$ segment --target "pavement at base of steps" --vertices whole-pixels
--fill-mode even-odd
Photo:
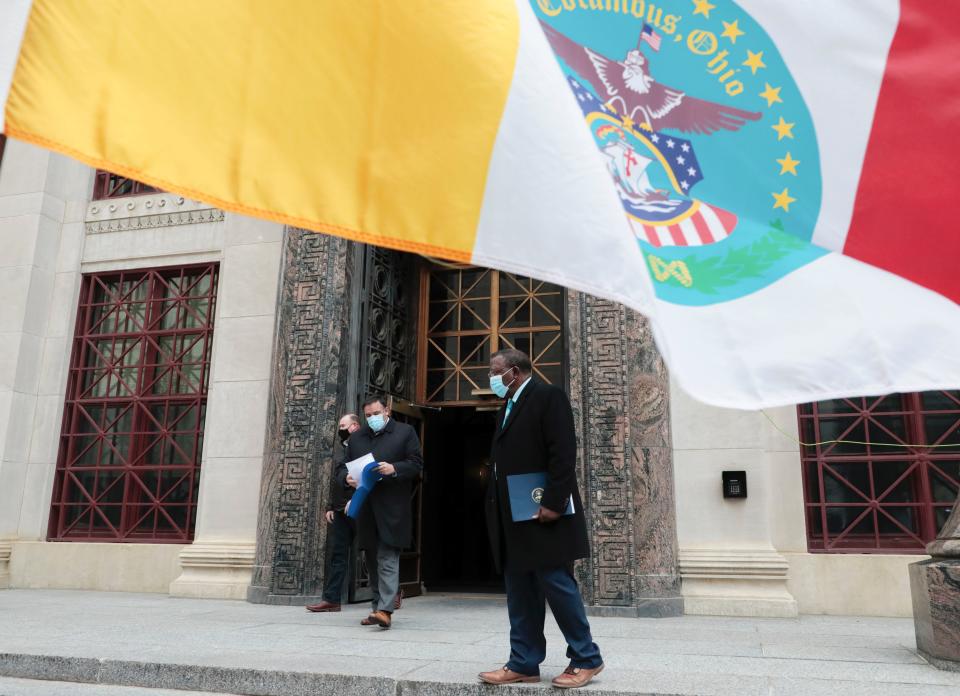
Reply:
[[[0,696],[148,696],[192,696],[211,693],[258,696],[352,695],[429,696],[490,694],[493,687],[477,684],[476,673],[503,665],[509,654],[509,625],[504,598],[434,595],[406,599],[390,630],[359,625],[370,609],[364,604],[346,606],[340,613],[312,614],[297,606],[256,605],[241,601],[172,598],[165,595],[81,591],[0,590]],[[960,691],[960,673],[936,669],[916,653],[912,619],[808,615],[795,618],[751,618],[686,616],[662,619],[591,617],[591,627],[607,668],[585,691],[602,696],[634,694],[693,696],[815,696],[833,694],[848,696],[956,696]],[[550,689],[549,680],[567,666],[564,640],[548,613],[546,630],[548,647],[541,684],[511,688]]]

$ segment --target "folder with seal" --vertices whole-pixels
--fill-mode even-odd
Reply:
[[[539,511],[540,503],[546,483],[546,472],[535,472],[533,473],[511,475],[507,476],[507,484],[512,520],[516,522],[533,520]],[[573,515],[575,511],[572,496],[569,500],[563,515]]]

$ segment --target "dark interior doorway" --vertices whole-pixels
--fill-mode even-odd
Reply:
[[[497,411],[477,409],[473,407],[445,407],[440,410],[428,412],[425,430],[422,536],[422,571],[424,585],[428,591],[503,592],[502,578],[495,571],[488,542],[484,513],[484,497],[490,474],[487,464]]]

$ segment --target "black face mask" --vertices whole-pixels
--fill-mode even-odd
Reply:
[[[350,435],[350,430],[343,428],[338,429],[337,433],[341,443],[343,443],[348,439]]]

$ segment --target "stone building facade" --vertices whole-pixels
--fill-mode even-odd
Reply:
[[[485,273],[222,212],[172,194],[131,188],[61,156],[9,141],[0,164],[0,511],[0,587],[48,587],[140,591],[298,605],[316,597],[323,581],[328,493],[337,416],[374,388],[391,393],[396,414],[422,428],[428,470],[415,504],[421,519],[418,546],[405,554],[405,581],[415,591],[498,589],[481,554],[461,554],[452,568],[439,558],[455,538],[479,549],[478,520],[446,535],[438,521],[462,489],[465,502],[483,479],[482,455],[455,449],[458,442],[481,442],[492,412],[488,394],[468,381],[448,390],[425,345],[478,345],[485,328],[430,332],[431,283],[447,274]],[[861,505],[852,497],[858,473],[838,474],[830,454],[797,445],[803,429],[855,416],[804,406],[750,413],[712,408],[695,402],[671,382],[643,317],[615,303],[522,279],[491,275],[490,283],[519,283],[555,317],[500,336],[501,341],[539,341],[535,328],[553,336],[543,374],[564,384],[574,408],[579,451],[578,468],[592,542],[592,555],[576,569],[587,604],[595,614],[668,616],[685,613],[779,616],[813,613],[910,615],[907,565],[923,558],[923,540],[956,496],[956,460],[911,454],[913,465],[931,473],[925,499],[908,499],[909,515],[887,507],[881,495]],[[886,410],[913,423],[933,423],[954,397],[910,396],[919,406],[912,411]],[[747,498],[723,498],[720,474],[727,470],[746,475]],[[349,597],[362,600],[365,590],[362,563],[356,563]],[[520,299],[498,305],[488,297],[458,301],[462,306],[518,307]],[[479,374],[481,360],[464,360],[456,375]],[[129,427],[105,413],[137,410]],[[860,506],[880,522],[866,535]],[[126,316],[107,333],[100,315]],[[189,429],[181,418],[188,405],[196,415]],[[862,461],[849,452],[837,467]],[[860,459],[881,466],[872,450]]]

